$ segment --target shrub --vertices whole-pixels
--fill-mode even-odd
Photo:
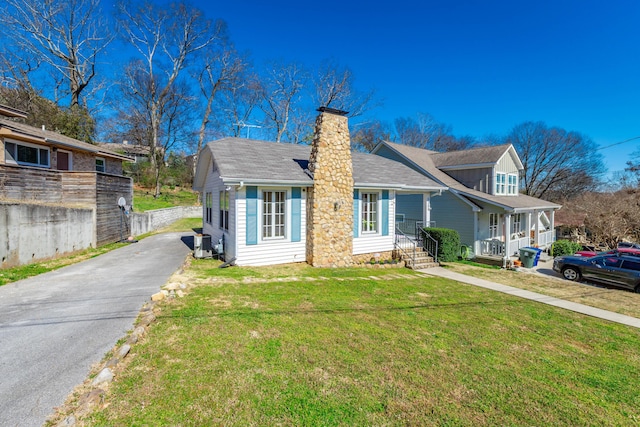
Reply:
[[[460,250],[460,240],[459,233],[455,230],[443,228],[425,228],[425,231],[431,235],[438,243],[438,261],[448,262],[457,261]]]
[[[582,246],[578,243],[567,240],[558,240],[552,244],[551,255],[554,257],[564,255],[572,255],[577,251],[581,250]]]

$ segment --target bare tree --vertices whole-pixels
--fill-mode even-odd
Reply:
[[[453,135],[451,126],[437,121],[430,113],[418,113],[416,118],[407,117],[396,119],[394,123],[397,135],[399,139],[400,143],[412,146],[440,152],[461,150],[474,145],[474,139],[470,137],[457,138]]]
[[[390,139],[391,134],[387,126],[378,120],[374,120],[359,124],[353,125],[350,132],[351,136],[351,140],[352,150],[356,151],[369,152],[381,141]]]
[[[69,96],[71,108],[86,106],[83,97],[87,88],[96,76],[97,57],[111,41],[113,32],[109,29],[100,9],[100,0],[71,0],[60,2],[45,0],[5,0],[5,4],[0,13],[0,21],[5,30],[6,40],[10,41],[12,47],[5,65],[5,74],[10,74],[13,78],[22,80],[24,86],[32,87],[30,76],[35,72],[43,68],[50,73],[55,82],[55,91],[54,98],[58,103],[60,99]]]
[[[197,77],[199,84],[202,97],[205,101],[204,110],[198,134],[198,141],[195,153],[199,153],[202,147],[206,136],[207,128],[210,122],[214,104],[221,92],[225,91],[234,90],[239,84],[239,77],[248,64],[229,46],[225,44],[219,49],[211,49],[205,54],[203,67]]]
[[[117,4],[118,21],[122,35],[140,55],[141,59],[132,63],[129,68],[128,76],[122,89],[128,98],[144,109],[148,122],[150,156],[155,170],[156,177],[155,196],[160,195],[161,183],[160,178],[165,156],[168,152],[167,148],[173,143],[180,130],[177,119],[171,114],[181,109],[174,104],[190,102],[183,89],[178,88],[179,79],[192,56],[205,49],[221,37],[225,25],[220,21],[215,23],[205,18],[201,11],[181,3],[172,3],[168,6],[149,2],[136,3],[124,0]]]
[[[276,142],[280,142],[287,131],[291,121],[292,116],[301,103],[304,88],[308,81],[308,71],[303,67],[296,63],[279,63],[273,62],[269,66],[262,80],[261,96],[262,102],[260,106],[265,116],[265,123],[268,128],[272,130]]]
[[[346,67],[341,67],[331,60],[325,60],[321,64],[316,77],[314,80],[315,92],[314,102],[318,107],[322,106],[347,111],[350,117],[358,117],[374,106],[374,90],[365,93],[357,91],[354,86],[354,77],[352,71]]]
[[[602,161],[602,157],[595,149],[595,144],[588,138],[576,132],[569,132],[560,128],[548,128],[543,122],[525,122],[515,127],[505,139],[505,142],[513,144],[519,155],[524,167],[524,174],[521,179],[525,194],[541,198],[547,198],[551,200],[559,200],[572,197],[596,189],[599,184],[599,180],[605,169]]]
[[[251,130],[254,129],[253,135],[256,134],[255,130],[260,130],[261,126],[253,122],[254,113],[259,107],[262,97],[262,88],[257,76],[248,70],[244,70],[233,83],[229,89],[223,92],[218,100],[218,106],[217,110],[219,114],[215,115],[216,127],[223,136],[241,137],[244,130],[246,138],[251,136]]]
[[[587,192],[570,202],[579,206],[585,212],[584,225],[592,241],[611,248],[616,247],[617,243],[624,240],[640,241],[640,218],[637,214],[640,205],[640,201],[634,191],[621,190],[614,192]]]

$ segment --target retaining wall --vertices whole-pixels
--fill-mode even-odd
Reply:
[[[1,268],[13,267],[50,259],[77,251],[96,246],[94,209],[85,208],[74,208],[23,203],[6,203],[0,202],[0,254]]]
[[[133,212],[128,215],[129,234],[133,236],[137,236],[166,227],[177,220],[183,218],[202,218],[202,206],[182,207],[177,207],[153,210],[141,213]]]

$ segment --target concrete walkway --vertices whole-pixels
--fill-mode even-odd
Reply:
[[[156,235],[88,260],[24,280],[0,286],[0,417],[0,426],[41,426],[77,385],[85,380],[93,363],[99,363],[106,353],[130,330],[142,307],[183,263],[193,242],[192,233],[169,233]]]
[[[420,270],[420,272],[429,275],[445,278],[472,285],[481,287],[538,302],[558,307],[602,319],[638,328],[640,328],[640,319],[633,317],[585,305],[564,300],[534,292],[508,286],[450,271],[441,267]]]

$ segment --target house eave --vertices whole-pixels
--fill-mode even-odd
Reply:
[[[287,187],[292,186],[308,187],[313,185],[313,181],[287,180],[259,179],[252,179],[232,177],[227,177],[221,176],[220,178],[225,185],[240,185],[244,186],[248,185],[265,186],[280,186]]]
[[[438,169],[443,170],[461,170],[472,169],[491,168],[497,165],[494,161],[489,163],[483,163],[463,165],[441,166],[437,166]]]
[[[394,190],[413,191],[432,192],[445,191],[449,188],[442,186],[421,186],[409,185],[377,183],[357,183],[353,183],[355,188],[362,188],[389,189]]]

